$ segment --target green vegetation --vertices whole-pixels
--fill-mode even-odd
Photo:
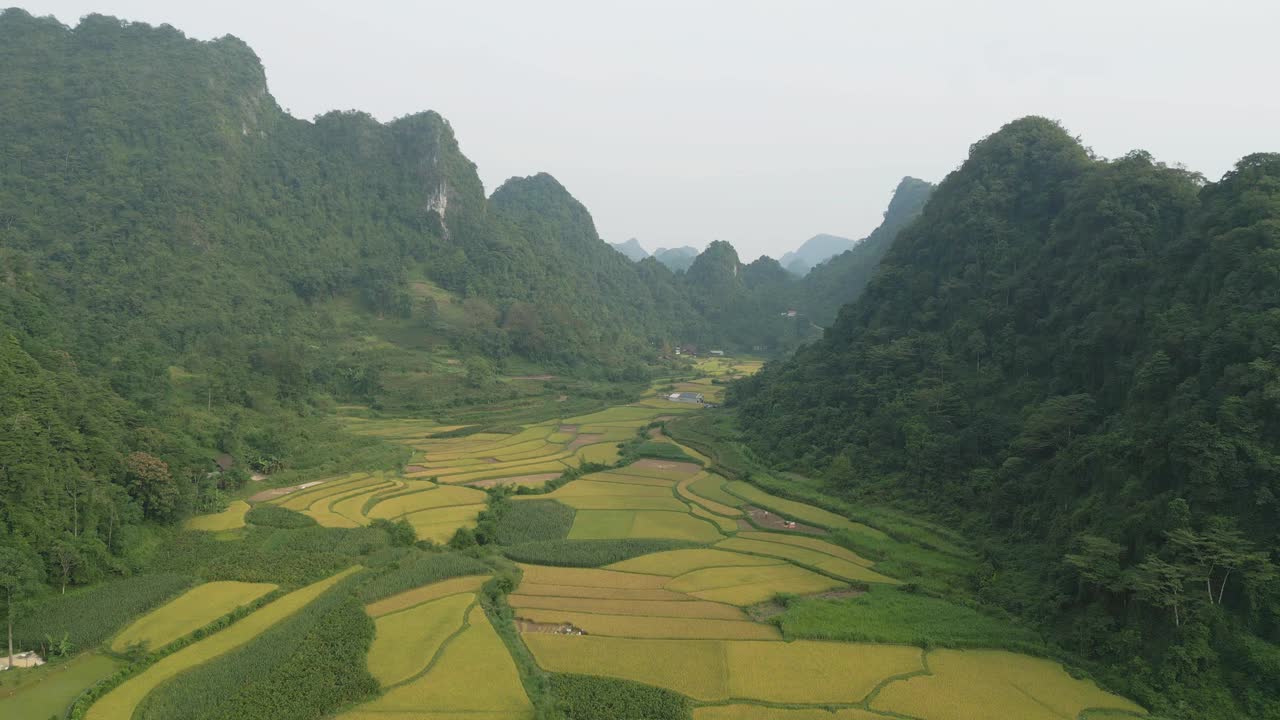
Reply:
[[[112,636],[132,620],[178,595],[196,583],[195,576],[180,574],[144,574],[105,583],[90,588],[44,598],[28,613],[22,615],[14,627],[14,641],[17,648],[40,649],[48,655],[49,638],[59,641],[65,637],[72,652],[93,649]]]
[[[796,638],[858,642],[907,643],[927,648],[944,647],[1002,648],[1041,655],[1047,649],[1035,632],[1011,623],[1009,619],[987,616],[975,609],[902,589],[871,585],[863,594],[840,599],[787,597],[785,601],[786,611],[775,619],[786,638]]]
[[[7,718],[30,718],[38,720],[55,717],[61,718],[78,695],[87,688],[106,678],[118,669],[120,663],[112,658],[94,653],[85,653],[69,660],[32,669],[19,669],[0,673],[0,716]]]
[[[237,649],[185,672],[180,683],[166,683],[146,697],[133,716],[139,720],[198,720],[233,717],[248,720],[272,718],[299,720],[319,717],[343,705],[373,696],[378,685],[365,667],[364,657],[374,636],[373,622],[364,612],[362,604],[352,591],[358,576],[334,586],[304,608]]]
[[[550,678],[552,692],[557,700],[557,708],[564,713],[565,720],[688,720],[691,716],[691,704],[686,697],[665,689],[619,679],[567,674],[552,674]]]
[[[1272,399],[1277,382],[1276,223],[1280,213],[1280,155],[1248,155],[1217,183],[1157,162],[1141,151],[1110,161],[1097,159],[1052,121],[1026,117],[973,146],[969,160],[937,187],[919,219],[901,231],[862,298],[844,308],[824,339],[729,390],[746,440],[765,459],[824,479],[824,492],[861,504],[891,503],[943,519],[984,549],[970,585],[979,598],[1046,629],[1054,641],[1097,664],[1099,675],[1159,713],[1205,718],[1265,717],[1280,714],[1280,678],[1268,664],[1280,635],[1273,610],[1280,605],[1274,550],[1280,542],[1271,465],[1280,449],[1280,419]]]
[[[599,567],[646,554],[696,546],[693,542],[678,540],[648,539],[608,539],[604,540],[554,540],[526,543],[505,548],[504,553],[513,560],[534,564],[573,567]]]
[[[263,527],[269,527],[283,529],[296,529],[317,525],[314,519],[299,512],[273,504],[260,503],[252,507],[245,516],[246,523]]]
[[[697,463],[698,461],[688,455],[677,445],[671,443],[644,441],[632,447],[624,447],[624,453],[638,457],[648,457],[666,460]]]
[[[503,500],[491,504],[489,512],[495,515],[493,537],[496,542],[503,545],[511,545],[560,540],[566,538],[573,523],[575,512],[572,508],[554,500],[534,500],[515,502]]]
[[[388,597],[394,594],[453,577],[487,574],[490,569],[483,563],[468,556],[456,553],[431,553],[415,551],[384,569],[382,573],[362,585],[358,591],[361,602],[368,603]]]

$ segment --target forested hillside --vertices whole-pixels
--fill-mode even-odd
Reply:
[[[937,187],[919,219],[900,233],[861,298],[844,308],[824,339],[733,389],[749,443],[774,463],[825,474],[830,492],[855,499],[887,500],[943,517],[985,546],[985,568],[975,580],[982,598],[1049,627],[1064,646],[1097,662],[1147,707],[1176,718],[1280,718],[1280,590],[1273,562],[1280,535],[1280,154],[1252,154],[1216,183],[1138,152],[1108,162],[1095,158],[1053,121],[1026,117],[975,145],[967,162]]]
[[[858,298],[864,290],[899,231],[918,216],[928,199],[933,187],[932,183],[906,176],[896,187],[881,224],[866,237],[847,250],[815,266],[802,280],[799,307],[815,325],[826,327],[833,322],[840,307]]]
[[[220,506],[254,471],[301,473],[396,465],[400,451],[345,433],[329,419],[335,402],[440,414],[464,398],[470,403],[508,399],[518,390],[493,381],[508,362],[580,377],[643,380],[659,346],[701,329],[673,291],[671,273],[630,264],[599,239],[587,211],[547,175],[510,182],[490,200],[445,119],[428,111],[383,124],[360,112],[332,112],[307,122],[284,113],[267,90],[263,68],[250,48],[232,37],[199,43],[175,31],[91,14],[74,29],[12,8],[0,16],[0,402],[0,485],[0,545],[19,548],[46,578],[82,583],[129,564],[138,528]],[[235,458],[235,471],[211,472],[220,453]]]

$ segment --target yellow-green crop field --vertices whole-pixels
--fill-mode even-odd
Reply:
[[[521,608],[517,614],[521,617],[535,622],[552,624],[569,623],[594,636],[606,636],[626,638],[769,640],[780,640],[781,636],[775,627],[751,621],[696,618],[660,617],[587,613],[556,609]]]
[[[245,526],[245,515],[250,508],[249,504],[241,500],[237,500],[230,503],[227,509],[222,512],[192,517],[185,524],[187,529],[192,530],[218,532],[241,528]]]
[[[40,720],[53,717],[63,717],[68,708],[83,691],[109,676],[121,667],[122,663],[110,657],[92,652],[82,654],[64,662],[32,668],[20,668],[5,671],[0,677],[0,717],[17,719],[30,718]]]
[[[697,601],[615,600],[574,597],[513,594],[507,597],[512,608],[551,609],[602,614],[734,620],[749,620],[748,616],[737,607],[716,603]]]
[[[693,712],[693,720],[886,720],[886,716],[857,708],[845,708],[834,710],[818,708],[781,708],[743,704],[732,704],[698,707]]]
[[[696,570],[714,567],[777,565],[782,564],[781,560],[750,555],[717,549],[703,548],[689,548],[649,554],[612,564],[607,569],[625,572],[659,575],[674,577]]]
[[[490,577],[486,575],[475,575],[448,579],[403,592],[365,606],[366,613],[375,618],[451,595],[477,592]]]
[[[674,512],[643,510],[583,510],[576,513],[569,535],[569,539],[613,539],[636,538],[685,540],[704,543],[713,542],[722,537],[715,525],[685,512]]]
[[[724,485],[725,490],[752,504],[792,519],[825,528],[849,530],[880,539],[887,537],[883,532],[860,523],[854,522],[834,513],[807,504],[776,497],[748,483],[740,481],[731,481]]]
[[[706,475],[695,478],[689,486],[689,490],[700,497],[725,506],[737,508],[744,504],[744,500],[725,491],[723,487],[727,481],[719,475],[712,473],[707,473]]]
[[[610,676],[660,686],[709,703],[736,698],[782,703],[851,704],[860,702],[876,685],[893,676],[923,670],[922,653],[917,647],[796,641],[789,643],[755,640],[661,640],[529,633],[522,636],[541,667],[550,671]]]
[[[667,583],[666,588],[678,592],[686,593],[702,599],[742,606],[768,601],[780,593],[805,594],[822,592],[846,586],[839,581],[784,563],[770,566],[714,567],[697,570],[679,576]]]
[[[249,604],[277,588],[275,584],[226,581],[216,581],[198,585],[166,604],[136,620],[113,639],[111,649],[116,652],[124,652],[130,645],[141,643],[150,650],[156,650],[197,630],[240,607]]]
[[[716,544],[720,548],[741,552],[780,558],[818,569],[824,572],[846,580],[892,584],[899,584],[899,581],[839,557],[812,549],[792,544],[734,537]]]
[[[1141,713],[1143,709],[1124,698],[1102,691],[1091,681],[1072,678],[1057,662],[1002,651],[962,650],[936,650],[929,654],[928,661],[931,674],[908,678],[888,684],[875,698],[871,708],[933,720],[986,720],[992,717],[1018,718],[1022,720],[1053,720],[1078,717],[1087,708],[1110,709]]]
[[[729,518],[741,517],[743,513],[739,508],[723,504],[714,500],[705,498],[692,491],[692,487],[702,476],[694,476],[682,480],[676,485],[677,493],[683,498],[700,506],[705,510],[714,514]],[[736,522],[732,525],[736,528]]]
[[[379,617],[375,620],[376,634],[368,654],[368,669],[383,687],[388,687],[409,679],[425,669],[448,638],[461,628],[468,609],[475,601],[474,593],[451,595]]]
[[[109,692],[92,705],[86,715],[86,720],[130,720],[139,703],[153,690],[162,683],[186,670],[220,656],[245,644],[278,622],[292,615],[342,579],[359,570],[353,567],[331,577],[295,591],[263,607],[225,629],[163,658]]]
[[[775,533],[747,531],[737,533],[738,538],[742,539],[787,544],[810,549],[866,567],[872,567],[874,563],[845,548],[812,536],[783,533]]]
[[[714,513],[700,505],[695,504],[690,507],[691,513],[695,516],[709,521],[716,525],[722,533],[731,533],[737,530],[738,526],[737,520]]]
[[[427,718],[444,717],[530,718],[533,708],[524,690],[515,664],[502,641],[493,629],[481,608],[476,606],[468,613],[466,629],[445,643],[431,669],[425,674],[405,684],[395,687],[381,697],[340,716],[341,720],[363,720],[367,718]]]

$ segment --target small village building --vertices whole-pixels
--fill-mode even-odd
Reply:
[[[725,352],[722,350],[711,350],[710,355],[714,356],[721,357],[725,356]]]

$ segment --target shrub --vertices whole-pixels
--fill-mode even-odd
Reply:
[[[573,567],[597,567],[651,553],[700,546],[696,543],[679,540],[647,539],[606,539],[602,540],[556,540],[526,543],[507,548],[503,551],[510,558],[517,561],[534,564]]]
[[[259,526],[283,529],[294,529],[315,526],[316,522],[313,518],[296,511],[276,505],[268,504],[259,504],[252,507],[245,516],[246,523]]]
[[[496,518],[494,533],[496,542],[505,545],[515,545],[524,543],[565,539],[572,525],[575,513],[574,509],[554,500],[537,500],[514,502],[504,500],[495,504],[494,511]]]
[[[366,583],[359,590],[360,599],[366,604],[401,592],[444,579],[467,575],[486,574],[491,570],[485,564],[471,557],[455,553],[430,553],[418,551],[389,566],[385,572]]]
[[[688,720],[691,716],[691,704],[688,698],[672,691],[626,680],[573,674],[552,674],[550,678],[552,692],[557,704],[567,720]]]

